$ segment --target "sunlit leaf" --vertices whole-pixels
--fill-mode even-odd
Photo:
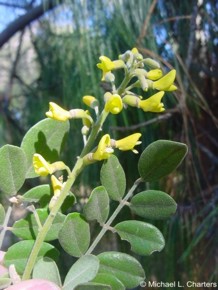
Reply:
[[[4,259],[4,263],[7,267],[11,265],[12,264],[14,264],[17,272],[19,273],[17,274],[23,274],[26,264],[32,250],[34,244],[34,240],[28,240],[24,241],[21,241],[14,244],[10,247],[9,248],[6,253]],[[49,257],[55,260],[56,260],[59,254],[57,250],[51,245],[47,243],[43,243],[40,249],[37,259],[41,258],[45,256]]]
[[[98,186],[100,187],[96,187],[92,192],[87,203],[84,207],[84,214],[87,220],[96,220],[100,223],[104,223],[106,220],[108,216],[109,212],[109,198],[106,189],[102,186]]]
[[[96,275],[98,271],[99,267],[99,261],[97,257],[93,255],[85,255],[80,258],[80,259],[76,261],[70,269],[66,276],[63,287],[63,290],[70,290],[74,289],[77,285],[85,283],[91,281]]]
[[[126,186],[126,180],[124,171],[122,167],[119,162],[118,158],[114,155],[111,155],[111,157],[103,163],[100,174],[101,183],[106,189],[111,199],[119,201],[120,200],[121,200],[125,192]]]
[[[15,222],[13,226],[12,231],[14,234],[20,238],[25,239],[31,240],[36,238],[37,235],[39,230],[39,227],[36,221],[35,217],[33,213],[31,213],[26,217]],[[45,241],[50,241],[54,240],[58,238],[58,234],[62,226],[66,216],[58,212],[45,238]],[[36,212],[42,225],[44,224],[49,214],[47,209],[37,209]]]
[[[142,255],[151,255],[153,252],[162,250],[165,244],[165,242],[162,233],[154,226],[150,224],[139,221],[134,220],[130,220],[128,221],[124,221],[118,224],[113,228],[115,228],[117,232],[123,240],[127,240],[131,245],[132,250],[136,253]]]
[[[24,151],[20,148],[16,146],[8,145],[4,145],[0,150],[0,190],[4,192],[5,194],[10,195],[15,195],[24,183],[26,174],[27,167],[26,158]]]
[[[121,281],[123,285],[127,288],[133,288],[139,285],[140,282],[144,280],[145,276],[144,271],[141,265],[136,259],[131,256],[124,253],[116,252],[112,251],[114,252],[105,252],[98,255],[99,261],[100,259],[100,264],[99,273],[111,274],[111,275],[116,277],[117,279]]]
[[[36,153],[40,154],[49,162],[56,162],[59,158],[60,152],[64,143],[65,138],[69,130],[69,121],[61,122],[50,119],[44,119],[29,129],[29,130],[24,137],[22,142],[21,147],[24,151],[26,155],[27,161],[27,171],[26,178],[32,178],[38,176],[34,171],[32,164],[33,154]]]
[[[80,257],[81,256],[85,253],[89,246],[90,242],[90,232],[89,225],[82,216],[81,214],[77,213],[70,213],[72,214],[68,214],[67,218],[66,218],[60,231],[59,230],[59,234],[58,238],[61,245],[66,252],[71,255],[76,257]]]
[[[62,285],[60,276],[58,268],[55,262],[51,259],[47,257],[42,257],[44,258],[39,259],[35,266],[34,265],[33,273],[32,275],[33,279],[42,279],[50,281],[54,283],[59,286],[61,286]]]

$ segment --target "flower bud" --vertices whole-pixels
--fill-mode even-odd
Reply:
[[[147,78],[154,81],[160,79],[162,76],[163,75],[162,70],[158,69],[152,69],[154,70],[150,70],[147,74]]]
[[[94,108],[99,105],[99,104],[98,100],[93,96],[88,95],[84,96],[83,97],[83,102],[88,106],[92,108]]]
[[[150,68],[153,69],[159,69],[160,68],[160,64],[156,61],[150,58],[147,58],[143,60],[144,64]]]
[[[135,96],[136,95],[125,95],[122,100],[124,104],[131,105],[129,106],[135,107],[139,107],[139,104],[140,98]]]

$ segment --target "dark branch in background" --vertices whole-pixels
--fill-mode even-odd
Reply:
[[[0,35],[0,48],[14,35],[19,31],[22,30],[33,21],[37,19],[41,16],[47,11],[52,9],[58,5],[62,3],[62,0],[56,1],[58,0],[46,0],[48,1],[43,0],[41,4],[31,9],[25,14],[24,15],[19,17],[9,24],[3,31]],[[45,9],[46,6],[46,11]]]

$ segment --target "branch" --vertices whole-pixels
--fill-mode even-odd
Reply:
[[[56,1],[58,0],[46,0],[48,1],[43,1],[43,3],[35,7],[30,10],[25,14],[24,15],[19,17],[12,22],[5,28],[0,35],[0,48],[14,35],[19,31],[22,30],[33,21],[37,19],[45,13],[45,6],[47,11],[52,9],[62,2],[62,0]]]

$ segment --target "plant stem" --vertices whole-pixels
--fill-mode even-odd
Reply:
[[[66,183],[63,189],[54,206],[51,210],[49,215],[41,229],[39,231],[37,237],[30,255],[23,275],[22,280],[26,280],[30,278],[31,274],[37,258],[38,254],[46,236],[52,224],[54,219],[61,207],[72,186],[75,181],[75,180],[82,170],[84,166],[83,161],[80,157],[76,163],[74,167],[74,168],[70,174]]]
[[[131,188],[124,198],[124,199],[121,200],[120,203],[109,219],[99,233],[95,239],[92,244],[87,251],[85,255],[93,253],[92,252],[95,248],[103,236],[110,227],[112,223],[117,216],[121,210],[125,205],[127,200],[131,197],[134,191],[137,187],[142,181],[142,179],[140,178],[136,180]]]
[[[2,246],[5,234],[8,228],[7,227],[11,214],[12,210],[12,206],[10,205],[7,210],[5,217],[4,222],[2,226],[2,230],[0,236],[0,248],[1,250]]]

